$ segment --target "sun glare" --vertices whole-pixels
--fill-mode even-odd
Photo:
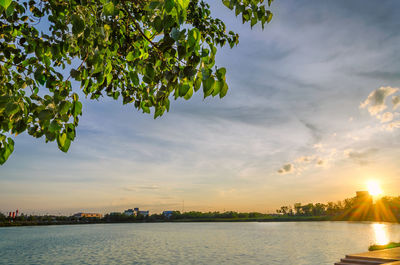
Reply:
[[[385,224],[381,224],[375,223],[372,226],[374,231],[375,237],[375,244],[380,245],[385,245],[389,243],[389,236],[388,234],[387,227]]]
[[[378,181],[375,180],[371,180],[367,182],[367,188],[370,195],[374,196],[378,196],[382,194],[383,192]]]

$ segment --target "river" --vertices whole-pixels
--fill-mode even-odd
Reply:
[[[271,265],[294,264],[298,265],[307,264],[331,264],[348,254],[367,251],[369,244],[384,244],[390,241],[400,241],[400,224],[390,224],[337,222],[247,222],[245,223],[147,223],[44,226],[0,228],[0,264],[164,264],[267,264]]]

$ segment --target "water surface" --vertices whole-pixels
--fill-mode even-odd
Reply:
[[[353,223],[343,222],[300,222],[278,223],[160,223],[138,224],[109,224],[0,228],[0,264],[269,264],[273,265],[290,264],[332,264],[347,254],[367,251],[368,245],[376,243],[385,243],[389,241],[400,241],[400,225],[396,224]]]

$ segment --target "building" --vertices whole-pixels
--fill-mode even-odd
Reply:
[[[136,216],[141,215],[145,217],[147,217],[149,215],[149,211],[140,211],[139,208],[135,208],[133,209],[129,209],[124,211],[124,215],[131,216]]]
[[[172,215],[173,215],[174,211],[163,211],[163,213],[162,214],[169,219]]]
[[[368,204],[372,204],[373,202],[373,198],[368,191],[357,191],[356,194],[356,199],[358,202],[359,203],[363,203],[363,204],[367,203]]]
[[[139,210],[138,215],[141,215],[145,217],[149,216],[149,211],[140,211]]]
[[[131,216],[135,215],[135,211],[133,209],[129,209],[124,211],[124,215]]]
[[[81,218],[102,218],[102,214],[98,213],[85,213],[79,212],[81,213],[77,213],[73,215],[74,217]]]
[[[108,215],[113,216],[119,216],[123,214],[119,212],[118,212],[112,212]]]

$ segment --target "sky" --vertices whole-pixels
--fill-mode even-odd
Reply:
[[[378,179],[386,195],[398,196],[400,184],[400,21],[398,17],[400,2],[396,0],[366,1],[275,0],[272,5],[273,19],[262,31],[260,26],[251,29],[218,1],[210,1],[214,16],[224,20],[228,29],[240,33],[239,47],[219,49],[216,65],[226,67],[229,92],[225,98],[204,98],[201,91],[188,101],[181,99],[172,102],[170,112],[155,121],[152,116],[136,111],[133,106],[122,106],[121,102],[105,98],[100,101],[83,100],[83,112],[77,132],[77,138],[66,155],[58,150],[56,143],[45,143],[44,139],[36,139],[26,134],[17,136],[15,150],[7,163],[0,167],[0,212],[17,210],[27,213],[69,214],[82,211],[112,212],[137,207],[155,212],[166,210],[227,211],[248,211],[271,212],[285,204],[335,201],[354,196],[356,190],[364,190],[369,179]]]

